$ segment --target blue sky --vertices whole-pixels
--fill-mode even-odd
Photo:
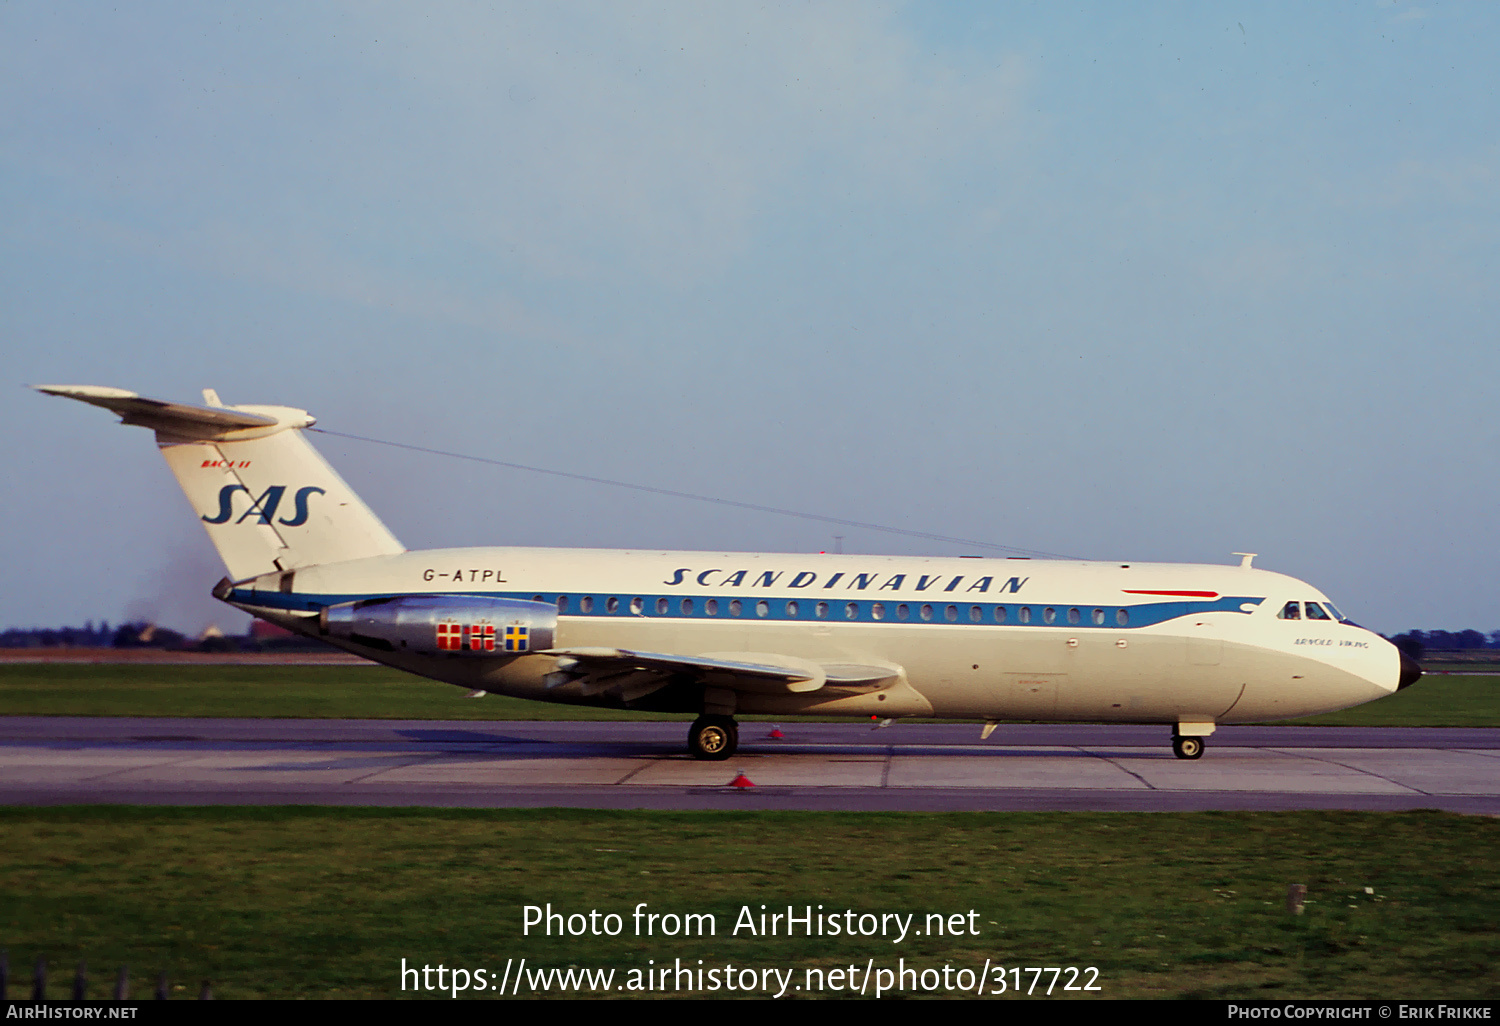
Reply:
[[[228,401],[305,406],[331,429],[1032,549],[1108,559],[1229,562],[1234,550],[1315,584],[1373,629],[1500,627],[1500,568],[1494,542],[1500,159],[1493,63],[1500,14],[1491,5],[1381,2],[1337,4],[336,5],[5,4],[0,17],[0,333],[14,387],[1,409],[5,626],[144,616],[193,627],[242,622],[205,595],[222,570],[146,434],[96,411],[23,391],[22,383],[96,383],[189,400],[211,385]],[[527,476],[322,437],[318,444],[407,545],[524,544],[817,551],[834,545],[827,526]],[[840,528],[847,551],[958,553],[962,548]]]

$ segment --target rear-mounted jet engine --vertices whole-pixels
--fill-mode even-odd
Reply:
[[[320,611],[319,633],[385,651],[461,657],[508,657],[552,648],[557,618],[557,608],[549,603],[521,600],[458,595],[415,595],[357,601],[330,606]]]

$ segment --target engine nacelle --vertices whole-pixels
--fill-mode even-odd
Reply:
[[[412,595],[344,603],[323,608],[319,620],[320,633],[387,651],[400,651],[423,655],[449,655],[459,657],[507,657],[552,648],[558,612],[553,604],[533,601],[460,595]]]

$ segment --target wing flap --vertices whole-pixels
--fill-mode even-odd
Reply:
[[[882,690],[893,685],[902,673],[900,667],[892,666],[853,664],[825,664],[823,668],[826,675],[826,686],[832,688],[849,689],[863,691],[871,691]]]
[[[824,664],[773,653],[739,652],[687,655],[598,647],[552,649],[541,653],[558,657],[555,671],[548,678],[548,688],[577,684],[586,696],[609,691],[640,697],[665,685],[673,677],[686,676],[711,685],[735,691],[768,694],[806,693],[829,687],[845,690],[868,691],[885,689],[895,683],[901,672],[899,667],[841,663]]]

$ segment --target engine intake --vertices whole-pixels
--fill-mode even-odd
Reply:
[[[558,610],[553,604],[533,601],[458,595],[412,595],[352,602],[325,607],[319,615],[320,633],[386,651],[398,651],[466,657],[510,657],[553,647]]]

